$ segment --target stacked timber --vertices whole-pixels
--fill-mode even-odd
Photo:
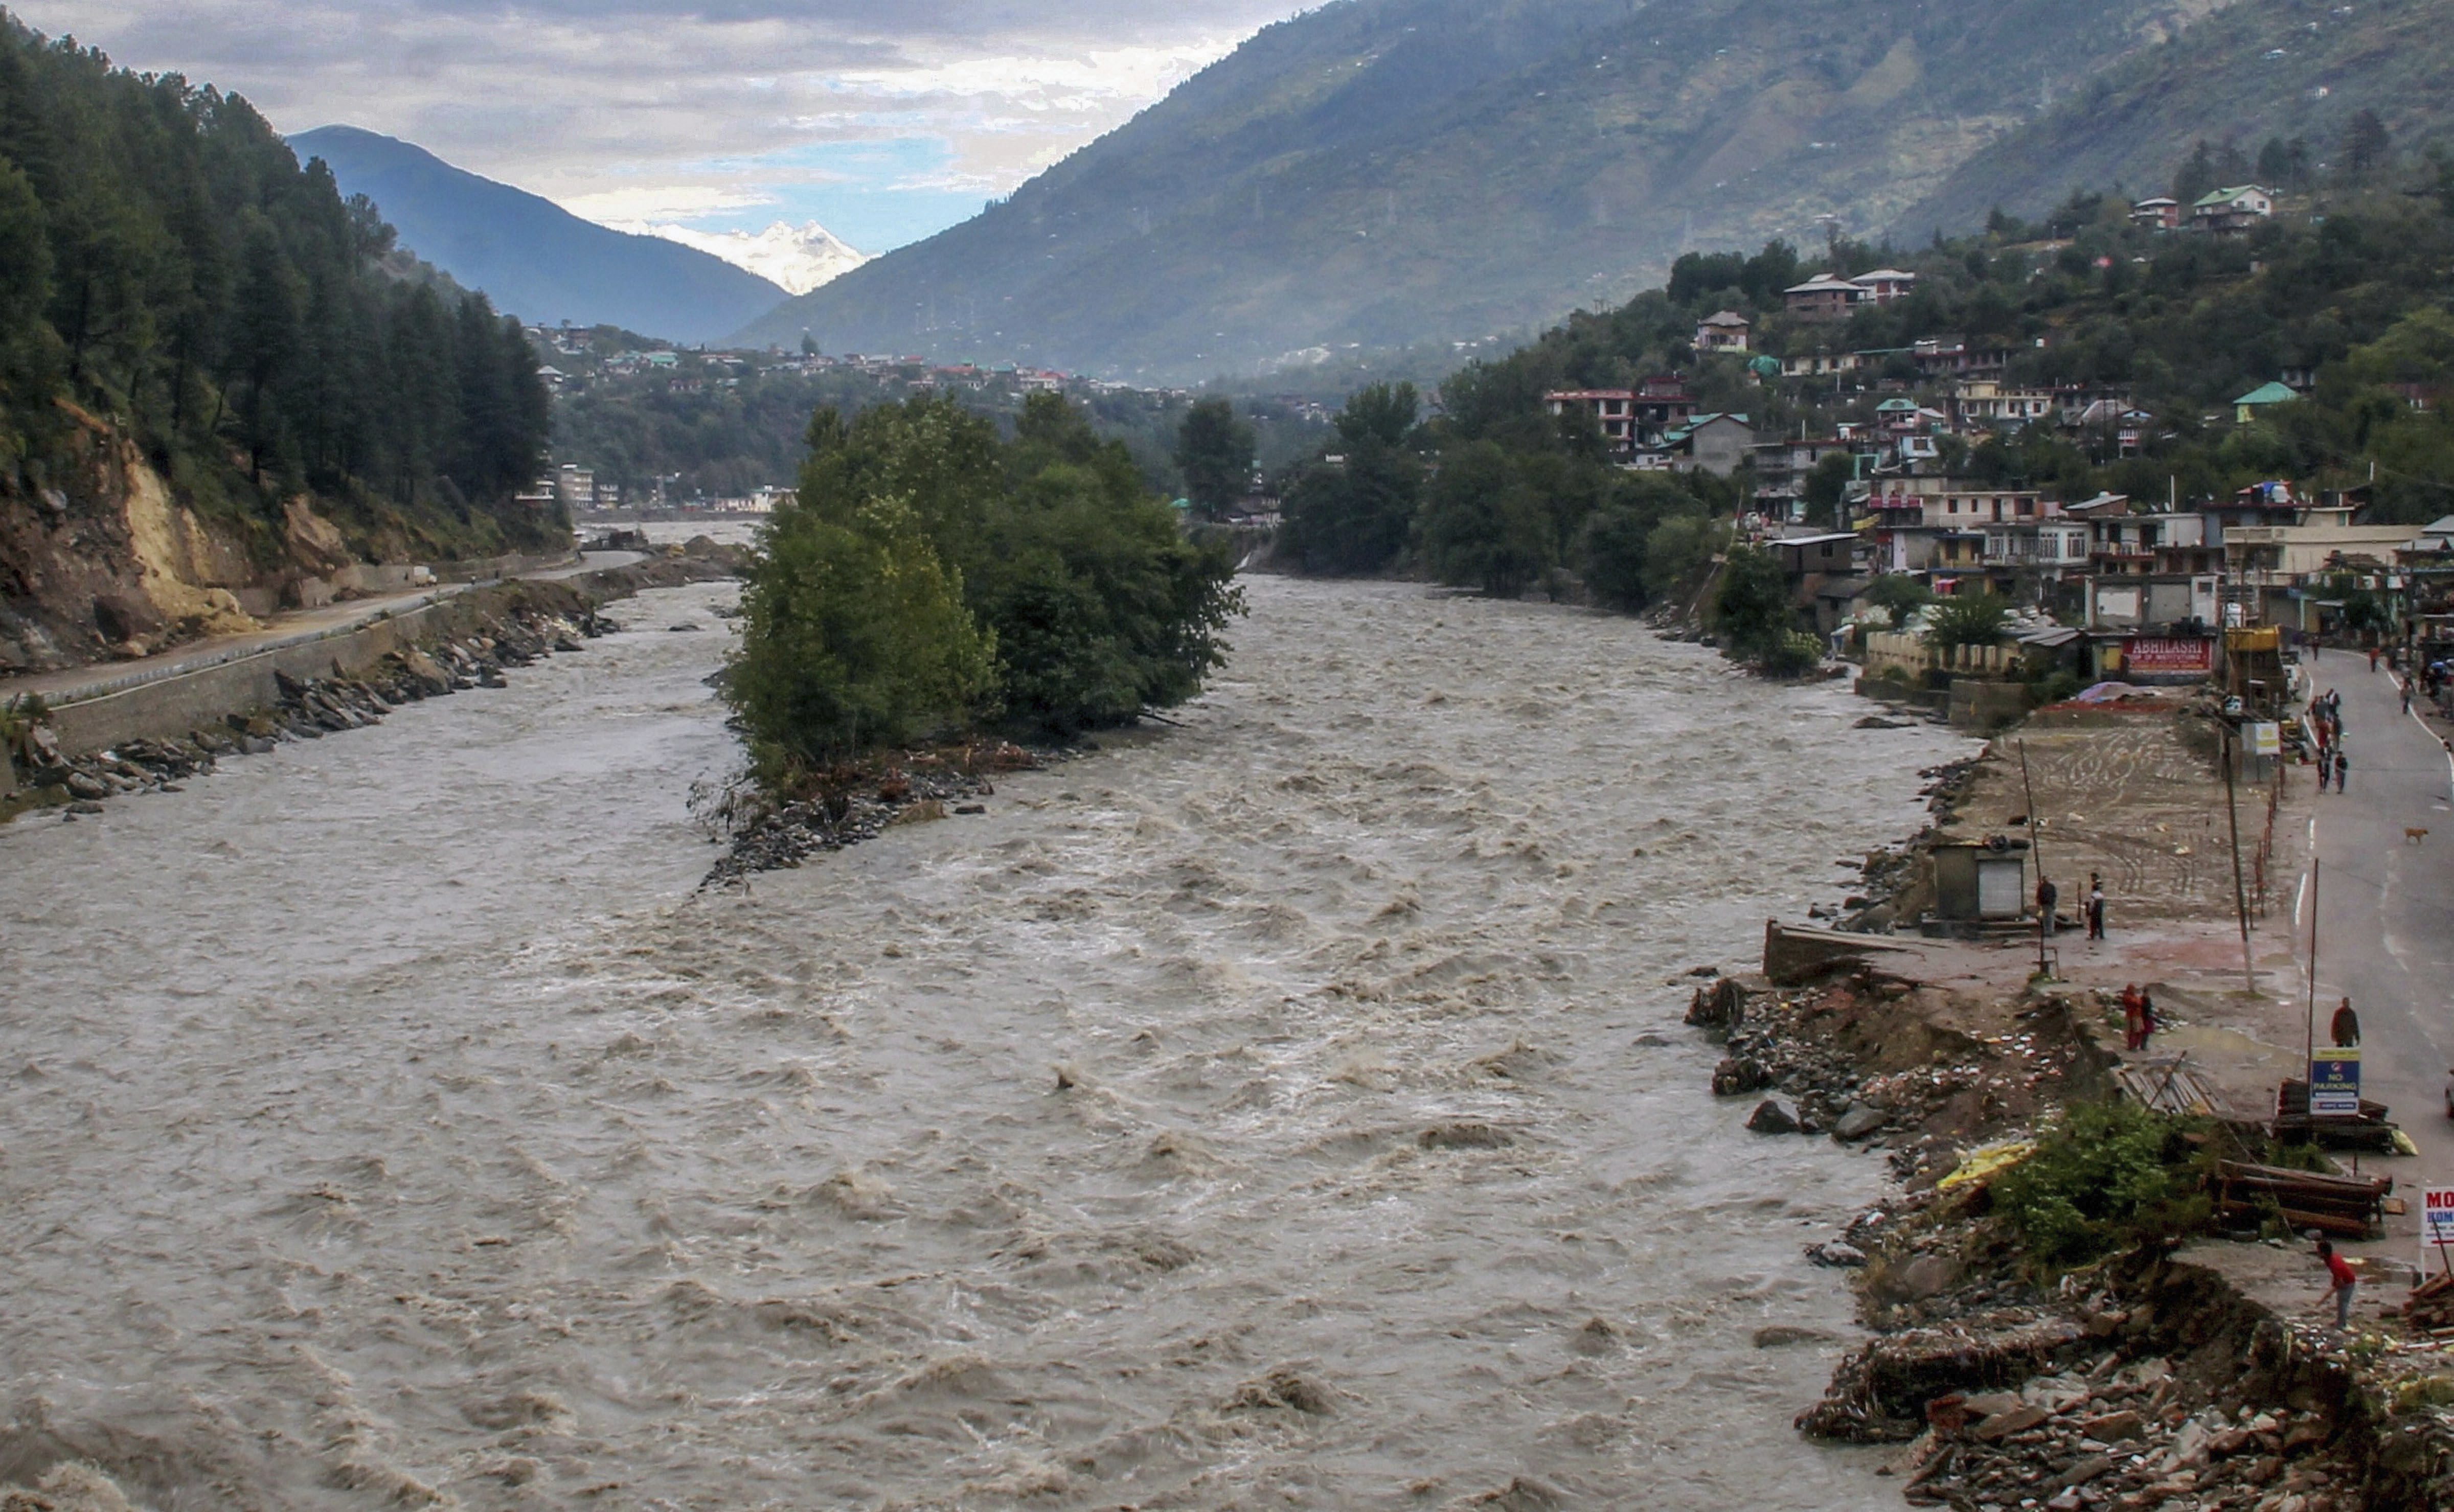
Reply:
[[[2394,1152],[2397,1126],[2388,1119],[2388,1106],[2363,1099],[2358,1116],[2313,1117],[2309,1111],[2309,1089],[2306,1079],[2289,1079],[2281,1081],[2273,1128],[2274,1137],[2286,1142],[2315,1142],[2328,1147],[2373,1150],[2387,1154]]]
[[[2302,1170],[2221,1160],[2212,1187],[2219,1218],[2255,1220],[2275,1210],[2295,1232],[2314,1230],[2337,1238],[2365,1239],[2383,1222],[2384,1199],[2394,1185],[2390,1178],[2331,1176]]]

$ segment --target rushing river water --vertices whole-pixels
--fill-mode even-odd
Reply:
[[[1466,1504],[1833,1510],[1899,1504],[1867,1455],[1811,1446],[1791,1432],[1851,1331],[1844,1285],[1800,1255],[1879,1190],[1880,1157],[1753,1135],[1704,1089],[1714,1052],[1680,1024],[1686,966],[1751,959],[1766,915],[1839,898],[1853,875],[1832,864],[1917,827],[1916,771],[1965,748],[1935,729],[1856,732],[1847,694],[1764,687],[1619,617],[1427,595],[1419,587],[1255,579],[1234,662],[1173,729],[1004,783],[984,816],[913,826],[727,896],[693,892],[714,853],[684,813],[689,783],[725,771],[733,748],[702,679],[722,655],[724,586],[662,591],[613,608],[634,629],[369,730],[291,746],[76,824],[40,817],[0,831],[0,1482],[66,1452],[94,1457],[150,1507],[233,1506],[1390,1508]],[[1758,1348],[1771,1324],[1828,1337]]]

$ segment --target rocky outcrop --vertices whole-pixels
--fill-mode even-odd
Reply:
[[[58,405],[71,422],[64,465],[52,465],[39,479],[14,469],[0,469],[0,678],[153,654],[198,638],[242,633],[280,608],[309,608],[392,582],[405,587],[413,572],[406,560],[380,567],[362,558],[392,554],[379,539],[356,542],[306,494],[285,500],[277,514],[236,504],[214,508],[183,494],[126,433],[70,404]]]

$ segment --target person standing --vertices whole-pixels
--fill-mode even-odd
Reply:
[[[2381,655],[2379,649],[2375,647],[2371,647],[2368,652],[2369,669],[2373,675],[2377,673],[2379,669]]]
[[[2102,941],[2105,937],[2105,898],[2099,874],[2090,873],[2088,893],[2084,904],[2087,928],[2087,939]]]
[[[2333,749],[2333,774],[2336,792],[2340,795],[2345,791],[2345,786],[2348,759],[2339,736]]]
[[[2125,984],[2121,999],[2125,1022],[2125,1049],[2132,1052],[2140,1051],[2142,1043],[2142,1010],[2143,998],[2140,989],[2136,983]]]
[[[2401,713],[2406,716],[2410,714],[2413,691],[2412,679],[2406,675],[2401,679]]]
[[[2330,1033],[2333,1045],[2338,1047],[2356,1046],[2361,1043],[2361,1030],[2357,1015],[2347,996],[2342,998],[2340,1005],[2330,1018]]]
[[[2330,1241],[2321,1239],[2316,1244],[2316,1255],[2326,1267],[2330,1280],[2326,1295],[2336,1302],[2336,1329],[2348,1332],[2351,1313],[2358,1288],[2358,1275],[2344,1259],[2336,1253]]]
[[[2041,933],[2044,938],[2052,938],[2056,931],[2056,913],[2059,897],[2058,889],[2049,877],[2041,877],[2036,890],[2036,900],[2039,913]]]
[[[2139,994],[2139,1003],[2140,1031],[2137,1050],[2143,1054],[2149,1050],[2151,1038],[2160,1028],[2151,991],[2142,988]]]

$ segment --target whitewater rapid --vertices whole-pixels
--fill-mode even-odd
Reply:
[[[74,824],[38,816],[0,831],[0,1481],[84,1455],[146,1506],[1347,1508],[1555,1504],[1822,1511],[1898,1505],[1868,1453],[1805,1444],[1790,1429],[1853,1333],[1844,1284],[1800,1253],[1880,1193],[1880,1156],[1751,1135],[1704,1087],[1715,1052],[1680,1023],[1690,965],[1750,963],[1766,917],[1840,899],[1850,858],[1919,827],[1916,772],[1968,750],[1935,728],[1859,731],[1844,691],[1762,686],[1623,618],[1367,585],[1254,578],[1233,661],[1183,722],[1002,783],[986,815],[912,826],[727,895],[693,891],[715,854],[684,803],[737,759],[705,679],[729,642],[724,584],[656,592],[612,608],[629,629],[481,690],[404,709],[380,727],[292,746]]]

